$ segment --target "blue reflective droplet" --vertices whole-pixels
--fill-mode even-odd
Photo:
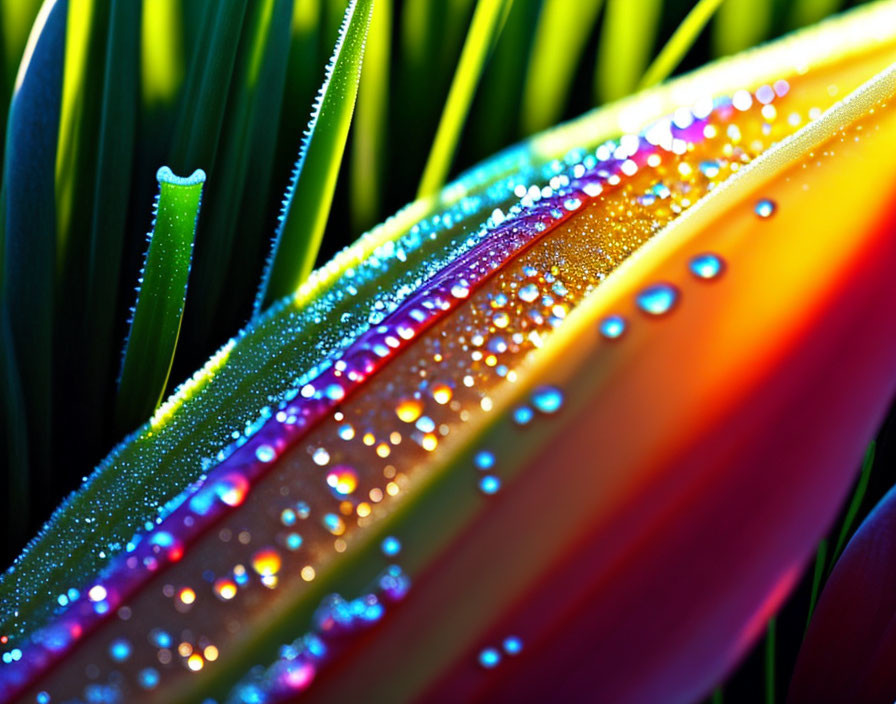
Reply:
[[[275,457],[275,451],[270,445],[261,445],[257,448],[255,453],[258,460],[265,463],[271,462]]]
[[[387,556],[395,556],[401,551],[401,544],[399,540],[393,536],[388,536],[382,541],[381,546],[382,552]]]
[[[617,315],[611,315],[604,318],[600,323],[599,328],[601,333],[605,338],[612,339],[619,338],[625,331],[626,327],[626,323],[625,319]]]
[[[493,668],[499,664],[501,656],[497,649],[493,648],[485,648],[480,652],[478,660],[481,666],[489,669]]]
[[[550,386],[536,388],[532,396],[532,403],[536,410],[546,414],[551,414],[556,412],[561,408],[563,401],[563,394],[558,388]]]
[[[664,283],[659,283],[647,287],[638,294],[636,300],[638,307],[643,311],[651,315],[661,315],[667,313],[676,303],[678,296],[677,290],[674,286]]]
[[[724,263],[720,257],[711,253],[703,253],[692,258],[689,263],[689,268],[692,273],[699,278],[708,280],[716,278],[721,274],[724,267]]]
[[[474,457],[474,463],[477,468],[481,470],[487,470],[492,468],[495,464],[495,457],[493,453],[485,450],[476,453]]]
[[[775,213],[777,206],[775,202],[769,199],[760,199],[756,204],[754,208],[756,215],[763,219],[771,217]]]
[[[138,676],[138,681],[141,687],[148,690],[154,688],[159,684],[160,678],[158,671],[153,668],[146,668],[141,670]]]
[[[515,655],[521,652],[523,645],[521,639],[516,636],[509,636],[504,639],[502,646],[505,652],[509,655]]]
[[[130,644],[124,639],[117,639],[109,645],[109,654],[112,659],[118,662],[123,662],[130,656],[131,650]]]
[[[482,493],[488,495],[494,495],[500,488],[501,483],[499,478],[493,475],[489,475],[482,477],[479,481],[479,488]]]
[[[525,425],[529,423],[534,416],[533,410],[527,406],[520,406],[513,410],[513,420],[518,425]]]

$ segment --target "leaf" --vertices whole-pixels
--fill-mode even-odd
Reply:
[[[787,699],[788,703],[842,701],[889,702],[896,691],[893,666],[896,643],[893,626],[896,621],[896,489],[891,489],[870,513],[850,540],[832,572],[823,590],[798,657]]]
[[[694,6],[647,69],[639,84],[639,88],[646,88],[661,82],[671,75],[697,39],[702,30],[712,17],[724,0],[699,0]]]
[[[350,0],[333,54],[325,72],[325,79],[316,99],[290,184],[285,197],[279,225],[256,301],[256,314],[275,300],[295,292],[313,269],[328,216],[351,120],[360,77],[366,38],[373,7],[373,0]]]
[[[469,214],[478,188],[513,162],[525,181],[501,178],[483,192],[537,185],[515,208],[476,200],[484,227],[459,228],[456,239],[430,245],[436,264],[416,257],[454,212],[423,220],[420,205],[340,257],[316,278],[320,296],[335,290],[349,300],[326,313],[323,325],[265,340],[256,326],[222,354],[192,388],[202,392],[234,369],[236,353],[253,348],[265,360],[277,349],[313,347],[305,374],[175,499],[97,575],[69,575],[87,595],[30,635],[24,656],[7,672],[31,675],[69,651],[40,684],[50,691],[81,692],[85,667],[136,695],[147,686],[188,699],[225,696],[234,679],[307,628],[311,655],[329,649],[308,669],[309,653],[286,647],[284,659],[299,660],[294,686],[315,680],[309,696],[340,701],[374,690],[386,700],[437,694],[447,700],[544,698],[549,687],[566,699],[599,686],[608,699],[686,699],[708,687],[759,631],[793,580],[848,483],[844,459],[858,453],[888,400],[881,380],[892,373],[893,332],[875,323],[894,304],[887,265],[894,248],[886,199],[869,202],[865,189],[841,189],[844,168],[886,183],[893,164],[868,156],[888,152],[895,117],[878,102],[896,88],[890,71],[796,132],[790,120],[777,120],[765,135],[767,72],[792,82],[789,94],[771,99],[774,108],[803,114],[822,103],[833,81],[845,91],[887,62],[894,52],[855,29],[861,15],[753,56],[757,94],[743,111],[723,101],[689,127],[664,121],[649,133],[659,145],[626,138],[577,151],[557,141],[620,119],[621,105],[500,157],[447,190]],[[339,345],[326,342],[388,287],[368,283],[395,285],[397,302]],[[802,78],[781,59],[828,56],[832,31],[856,41],[847,65],[821,60]],[[190,640],[185,662],[159,672],[159,630]],[[155,418],[158,435],[199,407],[183,396]],[[396,555],[381,542],[391,534],[400,542],[401,572],[375,577]],[[703,86],[743,72],[737,61],[702,73]],[[360,615],[327,599],[334,592],[362,596]],[[395,610],[385,580],[399,585],[414,583]],[[645,97],[658,105],[689,83],[681,81]],[[537,174],[528,169],[548,145],[559,150]],[[134,648],[121,664],[108,649],[121,638]],[[673,282],[675,309],[658,316],[670,290],[649,285]],[[389,273],[418,277],[407,294]],[[356,641],[357,617],[379,624]],[[538,664],[545,681],[513,676]],[[633,211],[607,230],[606,212]],[[119,520],[101,500],[105,530]],[[669,599],[649,599],[661,578]],[[314,316],[311,283],[300,300]],[[699,587],[712,598],[696,607],[692,596]],[[774,197],[778,208],[755,207],[761,197]],[[694,150],[673,151],[675,133]],[[260,366],[249,376],[268,380],[275,377]],[[240,396],[237,384],[224,386],[220,395]],[[84,647],[69,638],[93,630]],[[636,168],[611,156],[622,148]],[[263,321],[273,326],[286,301]],[[523,649],[505,644],[511,634],[520,637]]]
[[[478,0],[471,24],[432,145],[417,193],[417,199],[432,196],[444,185],[463,126],[486,60],[499,34],[513,0]]]
[[[574,76],[587,42],[594,28],[603,0],[547,0],[541,8],[529,57],[522,107],[522,129],[525,134],[536,132],[555,124],[561,116],[565,107]],[[558,45],[562,41],[562,50],[558,50]]]
[[[653,52],[653,46],[660,21],[662,4],[660,0],[608,0],[599,40],[595,84],[596,95],[599,101],[608,102],[630,94],[637,85]],[[638,27],[639,41],[630,41],[629,27]]]
[[[159,193],[155,207],[153,229],[148,238],[149,243],[138,287],[138,293],[123,357],[116,401],[116,420],[122,430],[130,430],[152,414],[159,404],[165,391],[180,330],[200,203],[206,173],[199,169],[187,178],[176,177],[168,167],[162,167],[157,174]]]
[[[28,390],[22,422],[27,429],[30,466],[29,478],[38,509],[50,509],[38,498],[53,485],[55,473],[50,461],[51,435],[51,398],[56,220],[54,202],[54,175],[62,77],[61,65],[64,48],[67,6],[66,0],[44,4],[29,38],[10,108],[3,175],[4,253],[3,302],[8,312],[8,333],[1,342],[8,348],[7,358],[16,360],[20,384]]]

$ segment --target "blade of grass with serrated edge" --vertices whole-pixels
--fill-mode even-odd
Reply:
[[[352,141],[350,195],[352,207],[351,211],[353,230],[359,232],[372,225],[379,219],[382,194],[382,180],[384,165],[386,128],[390,79],[389,72],[392,35],[392,0],[378,0],[371,20],[365,58],[361,76]]]
[[[223,122],[226,103],[248,0],[233,0],[228,2],[211,3],[206,6],[200,41],[195,50],[186,79],[180,114],[169,159],[172,169],[182,172],[200,168],[212,173]]]
[[[417,197],[421,198],[433,195],[440,189],[448,175],[458,141],[487,58],[500,32],[501,27],[513,0],[478,0],[471,23],[438,127],[420,183]]]
[[[116,422],[120,430],[131,430],[148,418],[158,405],[165,390],[180,329],[205,174],[201,169],[186,178],[176,177],[168,167],[162,167],[157,174],[159,193],[155,206],[155,219],[138,288],[138,293],[123,357],[116,407]]]
[[[876,442],[872,441],[866,450],[857,484],[852,496],[831,557],[828,569],[828,574],[832,570],[843,549],[849,536],[868,487],[871,472],[873,468],[876,449]]]
[[[765,39],[768,35],[772,20],[773,0],[727,0],[716,15],[713,25],[713,50],[716,57],[735,53],[750,48]]]
[[[373,0],[351,0],[346,10],[338,41],[326,70],[325,80],[318,95],[286,196],[278,228],[256,301],[256,313],[275,300],[294,292],[312,270],[328,218],[343,153],[351,121],[361,73],[365,44],[373,7]]]
[[[583,51],[596,22],[603,0],[546,0],[540,11],[527,70],[522,108],[522,129],[526,134],[535,132],[555,124],[562,114],[568,98],[570,88]],[[562,40],[562,50],[558,51],[558,44]]]
[[[293,0],[262,0],[251,7],[235,66],[230,99],[228,100],[214,177],[203,200],[202,230],[204,234],[198,243],[193,275],[194,288],[200,295],[191,299],[187,306],[185,328],[188,343],[204,350],[205,341],[213,324],[215,313],[225,281],[239,219],[241,203],[248,188],[253,198],[259,198],[254,185],[248,178],[248,163],[256,147],[257,124],[266,122],[266,132],[273,136],[277,131],[270,128],[269,121],[279,105],[269,105],[272,98],[276,99],[276,87],[267,88],[262,81],[264,71],[283,71],[289,50],[290,24],[293,8]],[[281,78],[280,95],[283,88]]]
[[[112,376],[113,344],[112,337],[117,311],[118,289],[130,191],[133,150],[137,111],[137,82],[139,51],[140,5],[128,2],[113,2],[110,9],[106,48],[95,175],[92,195],[93,209],[90,224],[85,310],[81,330],[82,339],[91,341],[90,353],[86,355],[81,390],[85,400],[83,406],[90,417],[80,426],[93,437],[83,437],[81,441],[89,447],[101,436],[103,406]]]
[[[684,19],[647,69],[639,84],[639,88],[643,89],[661,82],[667,78],[673,72],[690,49],[703,29],[724,0],[699,0]]]
[[[3,344],[12,346],[8,356],[17,361],[21,386],[28,389],[24,421],[27,425],[32,494],[38,498],[33,504],[37,510],[48,510],[54,477],[50,454],[52,443],[51,412],[54,268],[56,239],[55,180],[56,144],[59,118],[67,7],[66,0],[44,5],[34,25],[17,79],[7,127],[4,169],[4,305],[8,308],[9,334],[3,336]]]
[[[652,51],[661,17],[662,0],[608,0],[600,35],[595,76],[595,89],[598,102],[608,102],[630,94],[642,76]],[[637,28],[637,40],[632,40],[632,28]]]

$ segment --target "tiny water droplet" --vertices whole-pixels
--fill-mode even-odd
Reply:
[[[689,263],[689,269],[696,277],[707,280],[716,278],[722,273],[724,266],[722,259],[717,255],[710,253],[702,253],[692,258]]]
[[[562,407],[563,399],[563,395],[559,388],[549,386],[536,388],[532,396],[532,403],[536,410],[546,414],[552,414],[558,411]]]
[[[761,199],[756,204],[754,208],[755,214],[764,219],[771,217],[775,213],[777,206],[775,202],[769,199]]]
[[[494,495],[500,489],[501,483],[499,478],[493,475],[489,475],[482,477],[479,481],[479,488],[482,493],[488,495]]]
[[[615,339],[620,337],[625,331],[626,327],[626,323],[625,319],[617,315],[610,315],[601,320],[599,327],[601,334],[608,339]]]

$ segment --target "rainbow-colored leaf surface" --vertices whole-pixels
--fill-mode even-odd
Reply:
[[[5,639],[0,698],[273,702],[299,694],[318,701],[606,700],[687,702],[707,692],[755,639],[790,588],[850,485],[852,472],[896,388],[896,329],[879,324],[896,305],[895,166],[886,156],[895,147],[896,6],[877,6],[587,115],[496,157],[449,186],[436,198],[416,202],[334,259],[230,342],[67,502],[0,584]]]

